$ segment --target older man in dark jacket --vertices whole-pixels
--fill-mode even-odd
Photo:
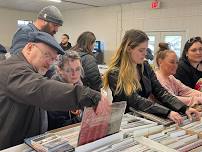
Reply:
[[[47,130],[47,115],[45,110],[54,110],[65,111],[73,109],[79,109],[85,106],[95,106],[100,101],[101,97],[100,93],[98,92],[82,86],[74,86],[59,82],[60,81],[49,80],[42,76],[48,69],[50,65],[57,58],[57,53],[62,54],[64,53],[62,49],[52,36],[44,32],[30,32],[28,43],[18,55],[14,55],[0,64],[0,74],[0,150],[23,142],[23,139],[32,136],[43,133]],[[102,98],[105,102],[104,98]]]

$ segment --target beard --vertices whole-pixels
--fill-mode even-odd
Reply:
[[[49,23],[48,23],[42,27],[41,30],[43,32],[49,33],[49,34],[53,36],[55,33],[56,35],[56,31],[51,31],[50,28]]]
[[[68,43],[66,42],[61,42],[62,45],[66,45]]]

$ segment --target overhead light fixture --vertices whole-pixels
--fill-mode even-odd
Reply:
[[[52,2],[60,3],[63,1],[61,0],[48,0]]]

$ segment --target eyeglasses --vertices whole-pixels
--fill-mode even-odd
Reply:
[[[56,60],[56,58],[51,56],[49,52],[48,54],[48,52],[41,49],[38,45],[34,44],[33,43],[34,46],[38,48],[38,49],[42,54],[45,59],[50,62],[55,62]]]
[[[191,44],[195,42],[201,42],[202,43],[201,37],[197,36],[198,37],[193,37],[188,40],[187,43]]]

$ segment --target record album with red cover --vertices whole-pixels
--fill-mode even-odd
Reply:
[[[94,108],[90,107],[84,109],[83,117],[82,119],[80,133],[79,132],[78,146],[91,142],[104,137],[108,135],[113,134],[119,132],[122,118],[125,111],[126,106],[126,102],[124,101],[120,102],[117,102],[113,103],[110,105],[105,104],[105,105],[99,103],[97,107],[97,109],[101,109],[97,113]]]

